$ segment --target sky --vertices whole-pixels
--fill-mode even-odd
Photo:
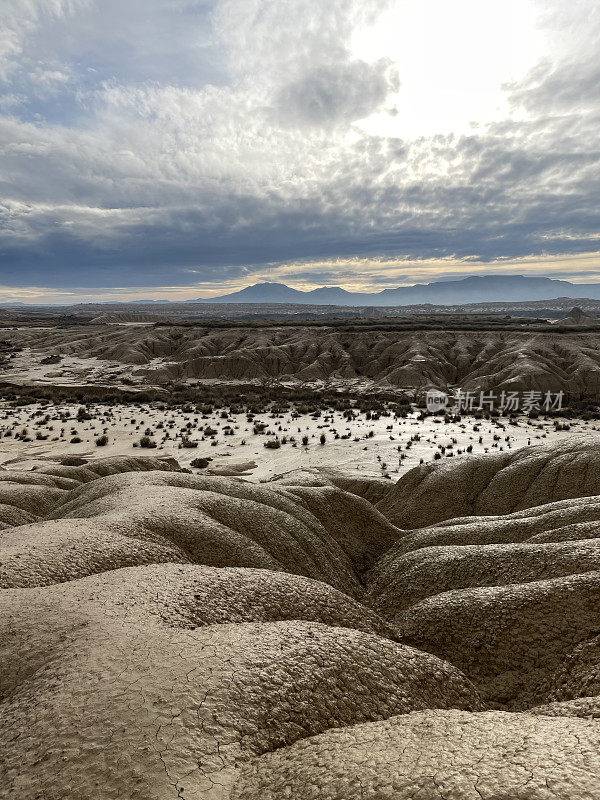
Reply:
[[[210,297],[268,279],[304,289],[335,284],[358,292],[482,273],[538,274],[581,282],[600,282],[600,3],[589,0],[289,0],[2,0],[0,7],[0,300],[32,302]]]

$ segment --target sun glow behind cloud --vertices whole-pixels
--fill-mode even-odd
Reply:
[[[508,111],[506,94],[502,89],[503,84],[522,78],[545,54],[548,42],[537,23],[537,9],[528,0],[398,0],[369,27],[355,31],[351,46],[354,55],[369,62],[386,56],[393,62],[399,74],[401,85],[398,91],[387,98],[386,109],[362,122],[361,127],[370,133],[403,138],[469,132],[472,128],[504,117]]]

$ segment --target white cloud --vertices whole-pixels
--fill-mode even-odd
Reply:
[[[75,13],[80,9],[89,7],[93,0],[3,0],[2,7],[2,26],[0,26],[0,79],[6,80],[12,72],[18,71],[21,65],[18,58],[25,54],[28,39],[36,33],[46,23],[62,20]]]

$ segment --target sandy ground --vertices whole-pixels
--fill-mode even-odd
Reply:
[[[132,365],[125,365],[119,362],[89,357],[84,358],[68,355],[61,355],[61,361],[56,364],[41,364],[42,359],[49,354],[35,351],[28,347],[11,357],[6,375],[10,382],[19,385],[37,384],[42,385],[70,386],[91,383],[99,385],[109,385],[122,388],[129,388],[133,385],[141,386],[144,382],[142,377],[132,378]],[[151,363],[151,368],[157,369],[160,364]],[[122,378],[127,378],[127,382],[123,383]],[[163,361],[156,358],[157,363]]]
[[[323,413],[316,419],[308,415],[294,416],[291,412],[279,415],[262,413],[249,422],[245,414],[232,414],[219,410],[207,415],[150,407],[95,405],[89,408],[92,420],[77,420],[78,404],[46,405],[36,404],[17,409],[0,404],[0,466],[25,470],[71,455],[89,459],[126,454],[173,456],[186,468],[196,458],[212,459],[204,473],[242,475],[249,480],[262,481],[300,469],[331,468],[362,476],[377,477],[388,476],[393,480],[422,461],[431,463],[438,453],[441,458],[460,457],[470,446],[473,453],[497,452],[538,443],[558,441],[573,434],[600,430],[600,424],[578,420],[567,422],[569,430],[555,430],[554,421],[521,419],[515,424],[505,419],[488,421],[465,417],[459,422],[444,423],[443,419],[431,417],[418,421],[416,412],[404,419],[391,416],[368,420],[363,412],[350,421],[339,412]],[[139,441],[147,432],[156,446],[152,449],[139,448]],[[279,449],[269,449],[263,445],[277,438],[283,443]],[[100,448],[95,442],[104,433],[109,442]],[[265,425],[263,433],[253,433],[257,421]],[[193,442],[196,447],[182,447],[183,438]],[[321,434],[325,436],[325,444],[320,443]],[[307,435],[308,445],[301,443]]]

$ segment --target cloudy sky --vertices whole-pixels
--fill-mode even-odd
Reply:
[[[85,299],[188,298],[214,295],[262,280],[279,280],[303,289],[326,284],[361,290],[489,272],[545,274],[583,282],[600,280],[600,5],[592,0],[181,0],[2,0],[0,11],[0,298],[34,302]]]

